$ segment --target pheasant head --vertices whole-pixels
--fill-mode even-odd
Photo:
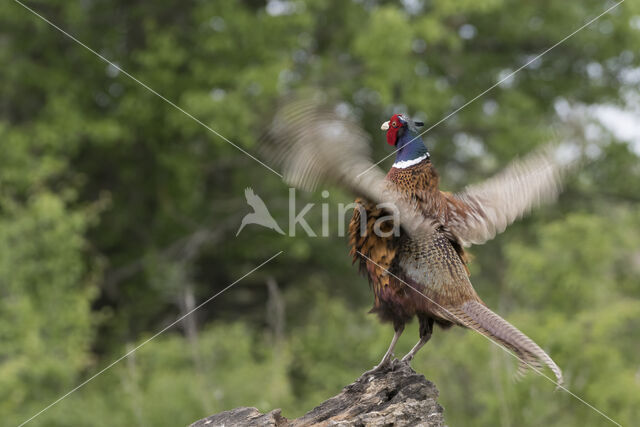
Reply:
[[[401,114],[394,114],[389,121],[383,123],[381,129],[386,132],[387,143],[397,148],[396,159],[396,163],[401,162],[410,162],[420,158],[429,158],[429,153],[418,132],[417,127],[424,126],[424,122],[414,121]]]

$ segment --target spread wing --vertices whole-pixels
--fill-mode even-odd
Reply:
[[[422,215],[415,202],[404,200],[400,194],[386,183],[384,172],[370,161],[370,139],[367,133],[351,121],[337,114],[334,109],[329,108],[314,100],[306,99],[286,103],[277,113],[261,140],[261,153],[282,170],[286,183],[307,190],[313,190],[322,182],[332,182],[388,210],[393,209],[400,223],[409,234],[428,234],[434,230],[433,221]]]
[[[464,191],[456,194],[442,193],[447,202],[447,217],[445,221],[447,227],[459,240],[465,246],[484,243],[503,231],[506,227],[538,205],[555,200],[560,190],[562,179],[567,171],[574,166],[575,162],[560,162],[555,159],[555,152],[553,146],[548,146],[512,163],[502,172],[484,182],[467,187]]]

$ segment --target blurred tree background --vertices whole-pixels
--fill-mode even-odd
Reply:
[[[373,301],[366,281],[351,267],[345,238],[337,236],[336,204],[353,198],[332,188],[328,197],[297,192],[298,211],[305,203],[316,203],[306,218],[320,236],[321,203],[331,205],[330,237],[309,237],[299,227],[294,238],[251,225],[235,238],[242,217],[249,212],[242,190],[252,187],[287,231],[289,191],[278,177],[14,2],[0,4],[0,418],[6,426],[20,423],[276,253],[283,254],[32,421],[32,425],[184,425],[212,413],[245,405],[266,410],[282,406],[285,416],[298,416],[333,395],[380,359],[393,332],[366,312]],[[615,3],[606,1],[424,0],[320,0],[311,2],[275,0],[157,1],[27,1],[34,9],[244,149],[255,154],[258,138],[282,94],[309,86],[322,88],[373,133],[376,160],[391,152],[378,128],[393,112],[408,112],[432,125]],[[455,190],[493,174],[514,158],[549,140],[562,139],[590,161],[568,184],[558,204],[540,209],[485,246],[472,248],[472,281],[487,303],[543,346],[564,370],[568,388],[622,424],[632,425],[640,416],[640,144],[622,126],[636,121],[640,78],[640,3],[628,0],[425,135],[445,188]],[[475,333],[460,330],[438,331],[412,365],[438,385],[450,426],[606,425],[608,421],[534,372],[515,383],[516,361]],[[418,336],[415,323],[402,337],[397,354],[408,351]]]

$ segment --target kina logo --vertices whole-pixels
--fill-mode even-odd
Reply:
[[[273,230],[281,234],[285,234],[270,213],[263,200],[256,194],[254,192],[252,188],[249,187],[245,189],[245,197],[248,205],[253,208],[253,212],[245,215],[236,234],[237,237],[246,225],[253,224],[259,225]]]

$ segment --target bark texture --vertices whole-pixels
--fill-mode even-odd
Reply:
[[[353,383],[344,388],[341,393],[327,400],[300,418],[288,419],[282,415],[279,408],[264,414],[252,407],[242,407],[219,413],[193,423],[190,427],[204,427],[240,425],[263,426],[310,426],[314,425],[327,426],[420,426],[437,427],[444,426],[443,409],[437,402],[438,391],[434,384],[415,372],[406,364],[394,360],[389,368],[376,373],[362,376]]]

